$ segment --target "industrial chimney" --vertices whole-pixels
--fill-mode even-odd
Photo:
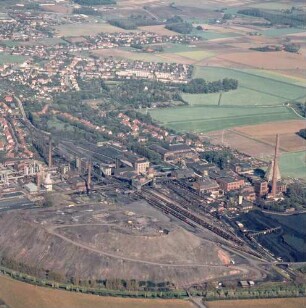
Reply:
[[[91,180],[92,168],[92,164],[90,159],[88,162],[88,168],[87,183],[87,193],[89,193],[91,186]]]
[[[48,154],[48,167],[51,168],[52,166],[52,138],[50,135],[49,139]]]
[[[272,186],[272,190],[271,193],[273,198],[277,197],[276,196],[277,190],[277,177],[278,165],[279,147],[279,134],[277,134],[276,137],[276,141],[275,152],[273,166]]]

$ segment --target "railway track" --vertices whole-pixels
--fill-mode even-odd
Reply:
[[[170,214],[185,222],[190,225],[191,224],[194,226],[199,225],[209,230],[225,239],[233,242],[239,246],[243,246],[244,242],[235,235],[220,228],[215,226],[207,221],[203,218],[193,213],[187,209],[175,204],[167,199],[167,197],[163,195],[158,192],[154,192],[154,191],[147,188],[144,188],[141,193],[142,197],[150,204],[158,208],[167,214]]]
[[[186,204],[190,207],[191,207],[198,212],[200,210],[209,213],[212,207],[208,205],[203,203],[203,200],[201,200],[200,196],[190,191],[188,188],[176,181],[167,181],[166,183],[165,181],[165,186],[183,199],[184,199]]]

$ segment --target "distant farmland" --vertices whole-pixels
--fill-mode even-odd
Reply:
[[[293,82],[288,78],[288,81],[282,81],[277,78],[267,77],[263,75],[260,75],[260,71],[256,71],[259,73],[251,73],[248,71],[234,69],[214,67],[205,67],[201,68],[196,68],[194,76],[196,78],[203,78],[209,80],[216,80],[224,78],[233,78],[239,80],[239,88],[247,89],[251,90],[250,95],[254,95],[253,91],[263,94],[272,95],[284,101],[293,100],[302,97],[306,97],[306,84],[304,87],[298,85]]]
[[[297,119],[297,117],[292,111],[285,107],[251,107],[247,108],[235,107],[226,107],[206,106],[192,107],[188,106],[186,107],[182,107],[162,109],[157,109],[150,111],[151,116],[166,126],[175,130],[180,131],[206,132],[224,129],[226,128],[247,125],[276,121],[292,119]]]
[[[220,93],[204,94],[182,94],[183,99],[189,103],[189,106],[164,109],[155,109],[150,111],[151,116],[166,126],[178,131],[183,131],[206,132],[224,129],[239,126],[294,119],[298,119],[298,116],[290,109],[284,105],[297,100],[304,100],[306,97],[306,84],[304,87],[301,80],[279,76],[275,76],[259,70],[239,70],[215,67],[196,67],[194,78],[203,78],[210,81],[225,78],[233,78],[239,80],[239,87],[237,90],[223,93],[221,99],[220,106],[217,105],[220,97]]]
[[[129,32],[123,29],[119,28],[118,28],[107,23],[84,23],[80,24],[65,24],[54,27],[59,37],[66,36],[73,37],[71,36],[95,35],[102,32],[110,33],[119,32]]]

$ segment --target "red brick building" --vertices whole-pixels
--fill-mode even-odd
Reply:
[[[219,184],[221,189],[227,192],[230,191],[239,189],[244,186],[245,182],[244,179],[229,177],[229,176],[227,177],[221,177],[216,179],[217,183]]]

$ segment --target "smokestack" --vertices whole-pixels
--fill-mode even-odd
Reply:
[[[48,154],[48,167],[51,168],[52,166],[52,138],[50,135],[49,139],[49,143]]]
[[[277,174],[278,164],[279,146],[279,134],[276,135],[276,140],[275,153],[273,167],[272,187],[272,197],[274,198],[276,197],[277,187]]]
[[[40,192],[41,180],[41,174],[40,170],[37,174],[37,191]]]
[[[91,181],[92,165],[91,160],[89,160],[88,163],[88,170],[87,185],[87,193],[89,193],[91,185]]]

